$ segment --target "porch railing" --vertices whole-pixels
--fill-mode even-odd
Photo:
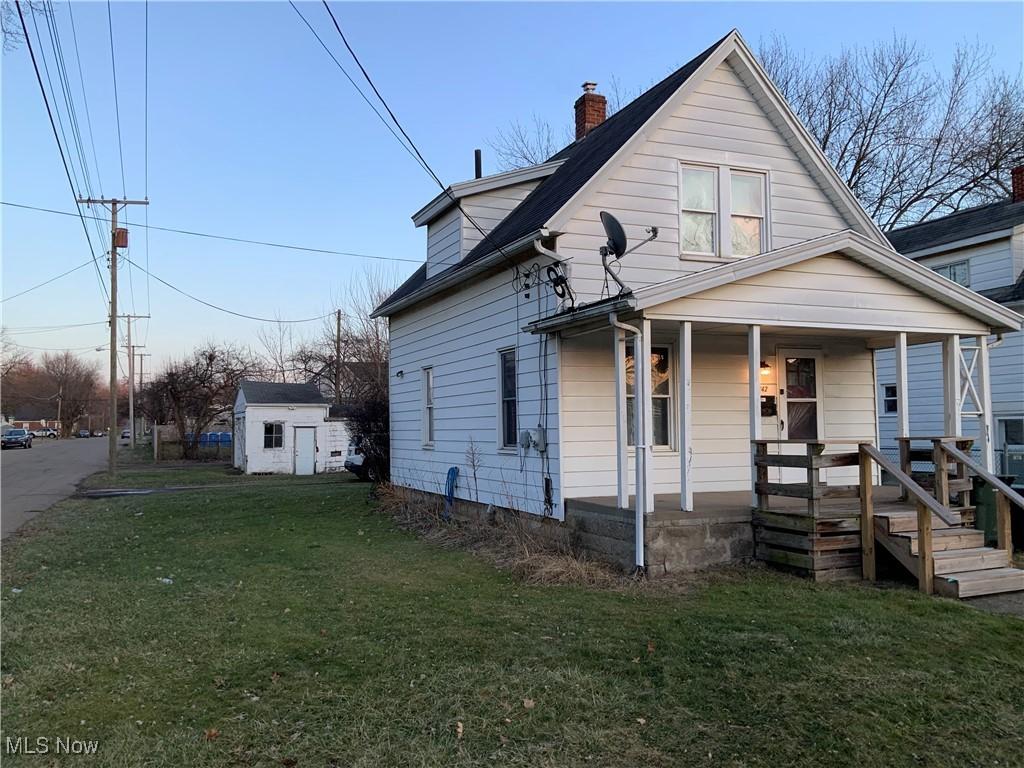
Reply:
[[[755,490],[760,508],[767,508],[767,496],[779,496],[806,499],[808,515],[817,516],[820,510],[819,501],[823,499],[856,498],[859,494],[859,485],[826,485],[822,483],[821,470],[832,468],[858,466],[859,460],[857,451],[847,452],[823,453],[830,446],[859,444],[846,440],[777,440],[760,439],[752,441],[754,452],[753,460],[756,468]],[[773,482],[769,480],[768,473],[769,468],[803,469],[806,473],[806,480],[802,482]],[[799,453],[768,453],[769,446],[789,446],[804,449]]]

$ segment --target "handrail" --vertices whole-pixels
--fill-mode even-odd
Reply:
[[[941,504],[929,493],[882,454],[875,446],[868,444],[860,444],[860,451],[864,452],[883,468],[887,470],[903,487],[907,492],[911,494],[923,505],[942,520],[949,526],[959,526],[961,521],[952,516],[947,508]]]
[[[942,450],[952,458],[967,466],[976,474],[1024,509],[1024,498],[1003,481],[983,467],[967,454],[952,446],[942,444]]]

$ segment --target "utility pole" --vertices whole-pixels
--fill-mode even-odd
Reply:
[[[139,372],[138,383],[140,394],[143,386],[143,367],[144,357],[152,355],[149,353],[143,353],[139,352],[137,356],[139,360]],[[145,430],[145,416],[142,417],[142,428],[141,432],[143,437]],[[134,423],[133,425],[133,432],[134,430]]]
[[[117,357],[118,353],[117,340],[117,247],[127,247],[127,230],[117,228],[118,211],[130,205],[149,205],[149,200],[132,200],[112,198],[78,198],[78,204],[109,206],[111,213],[110,285],[110,366],[109,385],[110,389],[109,404],[110,409],[108,443],[108,471],[112,478],[116,474],[117,464],[117,443],[118,439],[117,422]]]
[[[335,399],[335,403],[341,405],[341,310],[337,308],[336,313],[335,357],[334,387]]]
[[[144,345],[133,345],[131,339],[131,325],[133,319],[149,318],[149,315],[144,316],[127,314],[123,316],[127,321],[126,346],[128,354],[128,373],[127,377],[128,391],[130,439],[130,447],[134,450],[135,444],[134,388],[134,371],[135,349],[144,347]]]

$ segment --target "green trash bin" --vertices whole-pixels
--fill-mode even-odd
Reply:
[[[984,531],[986,545],[994,546],[997,540],[996,523],[996,506],[994,489],[982,479],[974,476],[972,496],[976,509],[975,528]],[[1020,549],[1024,543],[1019,538],[1016,530],[1013,530],[1014,540],[1014,549]],[[1009,484],[1014,480],[1013,476],[998,475],[999,479]],[[1012,504],[1011,506],[1011,516],[1015,516]]]

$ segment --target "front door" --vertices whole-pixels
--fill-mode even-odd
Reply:
[[[295,475],[311,475],[315,473],[316,451],[316,427],[295,427],[295,436],[294,445]]]
[[[781,348],[777,350],[777,369],[780,373],[779,380],[779,433],[782,440],[815,440],[824,438],[823,405],[822,388],[823,384],[822,355],[821,350],[807,349]],[[783,468],[782,473],[782,482],[806,482],[806,469]],[[799,454],[807,452],[805,445],[782,445],[782,452],[786,454]]]

